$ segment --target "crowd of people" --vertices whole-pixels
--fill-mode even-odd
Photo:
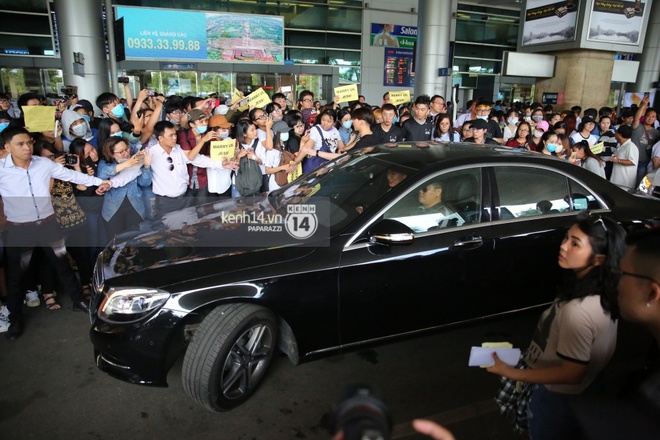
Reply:
[[[0,95],[0,192],[3,204],[3,246],[0,276],[0,328],[11,340],[20,337],[24,330],[23,305],[38,307],[42,299],[49,310],[61,309],[55,289],[70,295],[74,310],[88,311],[94,258],[110,238],[159,215],[216,199],[246,196],[279,188],[299,172],[308,172],[344,153],[383,143],[436,141],[499,145],[552,156],[575,163],[624,188],[633,189],[660,166],[660,137],[657,116],[646,95],[638,107],[615,111],[610,108],[557,111],[550,105],[471,101],[455,121],[444,97],[423,95],[406,104],[394,106],[387,92],[377,107],[366,103],[363,97],[343,107],[336,99],[323,106],[308,89],[294,97],[277,91],[264,108],[250,108],[242,97],[226,104],[215,97],[169,96],[142,90],[134,100],[126,83],[124,100],[106,91],[92,103],[73,94],[58,104],[53,131],[32,132],[24,119],[24,107],[45,104],[43,97],[30,92],[20,96],[13,108],[7,95]],[[647,324],[658,338],[659,295],[657,253],[638,241],[618,268],[624,247],[624,232],[612,219],[586,216],[570,229],[559,251],[559,265],[568,271],[556,302],[543,316],[528,354],[526,369],[508,367],[496,359],[489,372],[538,386],[531,391],[531,438],[542,438],[542,432],[561,432],[559,439],[575,427],[557,414],[565,414],[561,394],[578,394],[586,389],[611,356],[616,342],[617,282],[626,287],[620,294],[622,317]],[[218,160],[211,159],[211,142],[234,140],[234,154]],[[599,333],[597,344],[586,344],[586,334]],[[644,283],[652,285],[651,294],[639,287]],[[635,252],[648,254],[643,261],[635,258]],[[567,327],[561,316],[570,316],[571,325]]]

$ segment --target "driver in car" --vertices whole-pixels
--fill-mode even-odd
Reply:
[[[455,226],[455,224],[449,224],[453,220],[457,219],[448,218],[456,212],[442,201],[442,194],[443,190],[441,182],[435,181],[429,183],[418,191],[418,200],[421,205],[420,208],[421,213],[426,214],[433,214],[437,213],[442,215],[442,217],[438,218],[438,227],[443,228],[449,226]],[[437,227],[432,227],[427,230],[437,229]]]

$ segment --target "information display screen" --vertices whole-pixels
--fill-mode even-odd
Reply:
[[[283,44],[284,24],[284,17],[190,11],[166,9],[126,7],[116,7],[116,19],[123,18],[124,26],[124,44],[126,59],[190,59],[199,61],[252,62],[281,63],[285,60]]]
[[[412,69],[414,58],[414,52],[412,49],[390,48],[385,48],[384,53],[384,86],[400,86],[409,87],[414,85],[414,76]]]

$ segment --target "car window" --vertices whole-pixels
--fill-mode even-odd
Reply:
[[[602,209],[603,207],[593,194],[582,185],[577,182],[570,180],[571,195],[571,199],[574,211]]]
[[[499,213],[500,219],[508,219],[547,215],[580,209],[581,203],[571,202],[568,180],[566,176],[547,170],[529,167],[508,167],[504,166],[494,168],[499,196]]]
[[[384,218],[396,220],[406,225],[417,233],[454,227],[479,222],[481,213],[481,186],[480,169],[469,169],[447,173],[424,180],[385,212]]]

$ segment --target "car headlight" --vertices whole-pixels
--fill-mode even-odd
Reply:
[[[151,288],[124,287],[122,288],[111,288],[108,292],[104,300],[99,308],[99,316],[103,319],[117,321],[131,321],[139,319],[149,312],[162,306],[170,298],[170,293],[159,289]]]

